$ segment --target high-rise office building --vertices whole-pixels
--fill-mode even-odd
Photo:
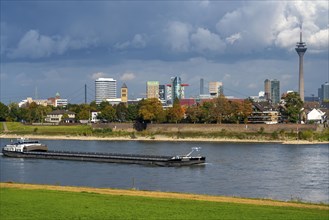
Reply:
[[[171,77],[171,84],[167,84],[167,100],[169,103],[173,103],[176,98],[180,99],[184,99],[185,97],[185,89],[183,89],[187,86],[190,86],[187,84],[182,84],[181,82],[181,78],[179,77]]]
[[[271,80],[271,99],[273,104],[277,104],[279,103],[281,98],[280,97],[280,82],[278,80],[274,79],[275,80]]]
[[[304,79],[303,62],[303,57],[307,49],[306,46],[305,42],[302,41],[302,28],[301,26],[300,33],[300,40],[297,44],[295,49],[299,56],[299,94],[302,101],[304,101]]]
[[[267,79],[264,81],[264,96],[266,100],[270,100],[271,98],[271,80]]]
[[[204,93],[204,80],[202,77],[200,80],[200,94],[198,95],[203,95]]]
[[[318,96],[320,100],[321,103],[326,100],[327,102],[329,99],[329,82],[325,82],[327,83],[322,84],[320,88],[318,90]]]
[[[221,82],[209,82],[209,94],[214,97],[219,97],[217,96],[223,95],[223,83]]]
[[[163,102],[167,101],[166,100],[166,90],[165,85],[159,85],[159,99]]]
[[[95,98],[96,104],[99,104],[107,99],[111,99],[116,98],[116,80],[115,80],[112,78],[99,78],[95,80]]]
[[[176,77],[172,78],[172,98],[173,102],[176,98],[180,99],[182,98],[181,95],[182,89],[181,82],[181,78],[179,77]]]
[[[172,89],[171,84],[168,84],[166,87],[166,99],[169,104],[172,104]]]
[[[146,90],[146,97],[149,98],[159,98],[159,81],[147,81]]]
[[[279,103],[281,98],[280,97],[280,81],[276,80],[277,79],[271,80],[267,79],[264,81],[264,85],[265,93],[264,92],[265,99],[270,101],[274,104],[275,104]]]

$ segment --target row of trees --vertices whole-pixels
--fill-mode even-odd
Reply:
[[[107,102],[103,102],[98,105],[94,102],[87,104],[69,104],[65,109],[76,113],[76,120],[89,120],[91,112],[99,112],[98,118],[103,121],[112,122],[117,121],[121,122],[138,121],[142,121],[148,123],[177,123],[181,122],[192,123],[246,123],[249,115],[253,112],[251,100],[237,101],[233,101],[226,99],[223,95],[211,101],[189,107],[181,106],[178,99],[175,100],[172,107],[164,108],[159,100],[155,98],[151,99],[143,99],[136,104],[127,106],[122,103],[113,106]],[[42,106],[32,103],[25,107],[19,108],[16,103],[12,103],[7,106],[0,102],[0,121],[24,121],[29,123],[38,122],[43,122],[47,114],[56,109],[59,109],[49,106]],[[298,120],[298,116],[303,103],[300,100],[298,94],[287,94],[285,106],[282,109],[289,121],[294,122]]]

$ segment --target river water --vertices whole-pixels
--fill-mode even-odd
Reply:
[[[143,154],[160,155],[176,155],[187,154],[192,147],[201,147],[201,155],[206,156],[207,164],[187,167],[164,167],[124,164],[51,160],[39,159],[25,159],[0,157],[1,172],[0,177],[1,182],[11,181],[25,183],[50,184],[81,186],[118,188],[127,189],[134,188],[142,190],[195,193],[202,194],[260,198],[268,198],[282,200],[300,200],[308,202],[317,202],[329,203],[329,146],[324,144],[320,145],[315,144],[309,145],[286,145],[274,143],[263,144],[257,143],[223,143],[179,142],[153,142],[131,141],[87,141],[65,140],[41,140],[52,150],[62,150]],[[0,139],[2,146],[9,143],[10,139]]]

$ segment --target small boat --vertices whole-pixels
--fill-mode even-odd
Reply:
[[[201,150],[199,147],[193,147],[191,152],[186,155],[170,156],[147,155],[133,154],[106,153],[90,152],[83,152],[61,151],[49,151],[47,146],[36,141],[21,138],[15,143],[6,145],[2,150],[3,156],[21,158],[48,159],[66,160],[85,161],[101,162],[118,163],[141,164],[147,165],[170,166],[184,166],[200,164],[204,164],[206,159],[204,156],[191,156],[193,152]]]

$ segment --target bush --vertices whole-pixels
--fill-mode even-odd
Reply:
[[[272,138],[272,139],[276,140],[279,139],[279,135],[277,131],[275,131],[271,134]]]
[[[307,130],[303,131],[300,131],[298,134],[299,139],[304,140],[313,140],[313,131],[311,130]]]
[[[264,127],[260,127],[259,132],[259,134],[263,134],[265,130]]]

